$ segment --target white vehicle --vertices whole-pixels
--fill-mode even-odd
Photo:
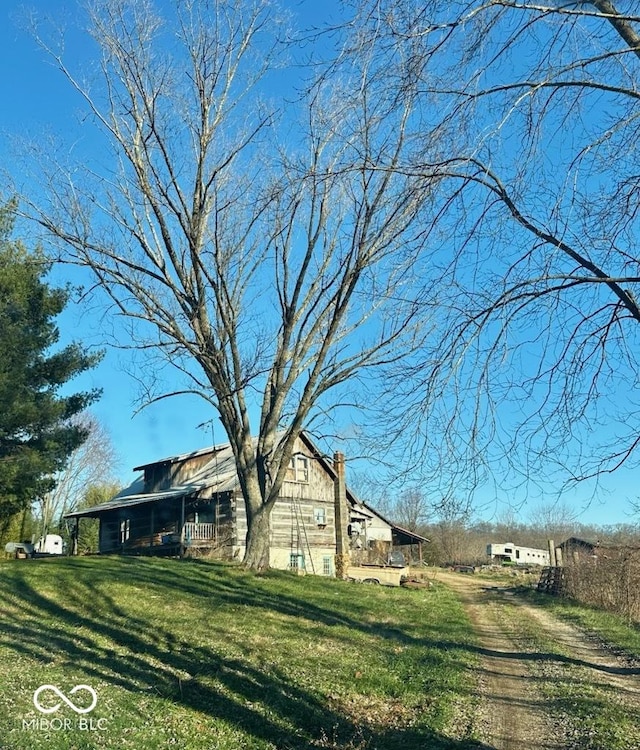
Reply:
[[[514,545],[513,543],[508,542],[506,543],[494,543],[487,545],[487,555],[492,563],[510,563],[518,565],[533,565],[547,566],[550,564],[548,551],[543,549],[531,548]]]
[[[64,554],[64,546],[62,537],[55,534],[48,534],[45,536],[40,538],[35,545],[35,554],[60,555]]]

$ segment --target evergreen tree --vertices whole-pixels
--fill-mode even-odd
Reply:
[[[55,352],[60,333],[54,320],[65,308],[69,295],[68,289],[52,288],[44,279],[51,267],[40,251],[29,252],[22,243],[11,239],[14,223],[14,204],[0,205],[0,532],[7,528],[13,516],[28,507],[35,498],[52,489],[55,483],[54,476],[63,468],[68,457],[85,439],[86,431],[71,419],[99,397],[100,393],[95,390],[62,396],[59,391],[74,377],[97,364],[102,354],[87,354],[79,344],[73,343]]]

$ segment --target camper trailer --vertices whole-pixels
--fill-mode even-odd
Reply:
[[[495,543],[487,545],[487,555],[491,563],[503,563],[521,565],[534,565],[549,566],[549,552],[545,550],[514,545],[513,543],[508,542],[506,543]]]
[[[54,534],[48,534],[45,536],[40,538],[35,545],[35,555],[62,555],[64,552],[64,544],[61,536]]]

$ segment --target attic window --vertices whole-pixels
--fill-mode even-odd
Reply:
[[[286,476],[287,480],[302,483],[309,483],[309,460],[306,456],[297,454],[292,457],[290,461]]]
[[[325,508],[314,508],[314,519],[316,524],[320,527],[326,527],[326,512]]]

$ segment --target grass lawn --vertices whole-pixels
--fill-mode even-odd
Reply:
[[[534,591],[519,592],[531,601],[551,611],[559,617],[580,627],[611,646],[617,651],[635,659],[640,659],[640,623],[630,623],[621,615],[587,606],[568,598],[540,594]]]
[[[567,661],[554,664],[541,659],[538,665],[538,680],[548,699],[549,710],[560,716],[571,736],[572,746],[578,750],[637,750],[640,746],[638,731],[640,724],[640,712],[633,696],[629,697],[619,686],[594,677],[593,670],[587,672],[573,653],[567,651],[549,635],[543,636],[537,631],[534,623],[523,623],[515,608],[512,615],[506,610],[501,616],[520,623],[519,628],[526,631],[525,636],[540,653],[563,656]],[[627,666],[624,660],[619,668],[621,674],[635,674],[640,653],[640,630],[617,615],[583,605],[572,600],[528,590],[519,592],[528,602],[547,609],[560,618],[577,626],[612,651],[630,659]]]
[[[226,564],[164,559],[93,557],[0,562],[0,749],[7,750],[89,750],[95,748],[238,750],[337,748],[348,750],[431,750],[478,747],[470,740],[448,738],[462,732],[452,724],[454,708],[469,708],[475,697],[465,668],[474,662],[471,629],[457,600],[444,586],[426,590],[392,589],[276,572],[258,576]],[[86,688],[70,693],[75,686],[88,685],[98,696],[94,710],[81,715],[48,688],[40,692],[40,708],[58,710],[43,714],[33,703],[34,692],[42,685],[53,685],[79,708],[87,708],[92,699]]]

